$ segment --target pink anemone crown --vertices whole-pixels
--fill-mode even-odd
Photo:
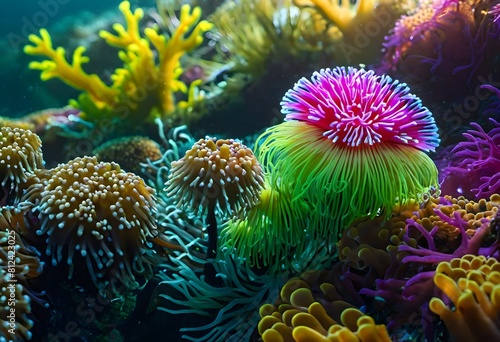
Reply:
[[[326,68],[314,73],[310,81],[304,77],[298,81],[293,88],[286,93],[281,103],[283,112],[286,116],[286,120],[298,120],[324,129],[323,135],[336,144],[354,148],[384,142],[392,142],[409,145],[424,151],[434,151],[439,143],[436,125],[431,113],[421,102],[419,98],[412,94],[406,84],[392,79],[388,76],[376,76],[373,70],[368,71],[351,67],[337,67],[333,69]]]

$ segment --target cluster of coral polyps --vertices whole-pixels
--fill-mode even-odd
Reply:
[[[391,218],[385,221],[378,218],[371,220],[358,220],[346,229],[339,243],[339,257],[343,264],[337,268],[344,285],[350,288],[352,292],[372,297],[387,309],[387,323],[389,330],[408,322],[409,316],[420,317],[425,324],[424,331],[426,338],[433,339],[435,332],[434,326],[429,322],[435,322],[439,319],[429,311],[429,302],[439,288],[448,286],[450,282],[443,282],[441,275],[436,283],[436,266],[440,263],[457,264],[452,259],[472,255],[482,258],[491,258],[497,260],[500,250],[500,243],[498,239],[498,208],[500,204],[500,195],[492,195],[489,200],[482,199],[476,202],[462,198],[453,198],[449,196],[431,198],[423,205],[396,208]],[[446,310],[434,300],[435,311],[448,317]]]
[[[154,191],[137,175],[124,172],[117,163],[99,162],[96,157],[77,158],[52,169],[43,169],[41,142],[37,135],[25,129],[3,127],[1,131],[1,153],[0,176],[2,180],[1,218],[2,228],[15,230],[21,247],[30,244],[48,257],[53,267],[61,264],[64,258],[69,270],[68,278],[72,278],[74,272],[88,274],[95,286],[102,287],[110,283],[113,289],[120,282],[130,289],[137,286],[135,275],[146,276],[150,275],[150,263],[146,262],[147,252],[151,247],[151,241],[156,235],[156,223],[153,215],[156,209]],[[35,254],[29,253],[25,265],[17,272],[21,276],[33,274],[27,264],[36,264],[32,258],[39,259]],[[22,248],[17,252],[28,251],[32,249]]]
[[[179,206],[186,205],[192,207],[195,212],[204,211],[211,207],[221,214],[229,214],[239,212],[255,205],[258,201],[260,191],[264,185],[263,171],[260,164],[251,150],[238,141],[231,139],[219,139],[207,137],[198,141],[181,159],[172,163],[171,174],[167,183],[167,190],[168,196],[173,196],[177,201]]]
[[[32,185],[28,189],[27,194],[34,204],[32,212],[41,221],[36,235],[46,237],[46,253],[51,256],[52,265],[60,264],[65,257],[72,273],[74,267],[78,267],[78,260],[84,261],[91,277],[95,284],[115,279],[119,280],[129,287],[133,287],[134,274],[145,273],[144,256],[149,240],[155,236],[156,225],[153,215],[155,209],[154,190],[146,185],[141,178],[131,173],[125,173],[117,163],[99,163],[96,157],[77,158],[48,171],[38,172],[40,182]]]
[[[39,137],[30,131],[19,128],[1,127],[0,130],[0,180],[2,188],[13,188],[5,190],[12,191],[17,191],[18,187],[24,183],[26,183],[29,176],[36,169],[43,167],[43,161],[41,147],[42,143]]]

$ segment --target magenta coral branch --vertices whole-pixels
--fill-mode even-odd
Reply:
[[[445,222],[458,229],[461,237],[461,241],[459,247],[451,254],[438,252],[434,242],[434,236],[440,228],[436,226],[429,232],[420,224],[412,219],[407,219],[407,231],[405,240],[408,244],[410,228],[414,228],[421,232],[428,244],[428,248],[419,247],[415,248],[408,245],[403,245],[399,246],[399,250],[409,252],[413,255],[406,256],[402,261],[404,263],[414,262],[423,263],[438,263],[444,261],[448,261],[456,257],[460,257],[466,254],[478,254],[483,240],[488,231],[488,226],[489,220],[486,220],[480,228],[477,228],[473,237],[469,238],[467,231],[469,228],[468,224],[460,215],[459,211],[453,212],[453,217],[450,217],[438,209],[434,209],[435,213]]]

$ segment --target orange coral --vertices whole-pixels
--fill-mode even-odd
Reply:
[[[456,341],[500,341],[500,262],[494,258],[487,258],[483,256],[466,255],[461,258],[456,258],[448,262],[443,262],[438,265],[434,278],[434,282],[454,304],[456,310],[452,310],[441,298],[433,298],[429,304],[431,311],[440,316],[443,320]]]
[[[451,217],[458,212],[461,218],[466,222],[468,227],[467,233],[471,238],[475,233],[477,228],[481,226],[483,218],[492,218],[498,210],[500,203],[500,195],[491,195],[490,200],[482,199],[477,202],[462,197],[456,198],[449,196],[445,196],[441,198],[431,198],[426,205],[417,211],[410,217],[429,231],[435,227],[439,227],[435,235],[436,247],[442,252],[447,252],[455,250],[460,243],[459,234],[459,229],[445,221],[436,214],[435,209],[438,209],[447,216]]]
[[[280,298],[274,305],[268,304],[263,305],[259,311],[261,318],[258,326],[258,330],[262,337],[263,341],[299,341],[312,336],[325,338],[330,328],[336,325],[336,320],[341,320],[341,314],[348,308],[354,308],[354,306],[344,301],[334,285],[327,280],[328,272],[322,271],[311,271],[289,280],[282,288],[280,292]],[[313,291],[312,287],[319,287],[319,291]],[[307,326],[310,330],[304,329]]]

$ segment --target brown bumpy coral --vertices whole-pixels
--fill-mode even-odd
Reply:
[[[70,279],[74,268],[86,267],[94,283],[99,286],[118,280],[128,287],[136,286],[134,275],[145,274],[150,270],[144,254],[148,247],[148,240],[156,236],[156,224],[152,213],[156,210],[153,189],[147,186],[141,178],[131,173],[126,173],[115,163],[99,163],[95,157],[84,157],[75,159],[50,170],[39,173],[40,183],[33,184],[28,190],[28,197],[35,202],[34,213],[40,220],[40,227],[35,234],[45,237],[47,245],[46,254],[52,257],[52,265],[57,265],[66,257],[70,270]]]
[[[16,192],[19,186],[27,182],[29,175],[35,170],[43,167],[43,157],[41,149],[42,142],[38,136],[30,131],[19,128],[1,127],[0,130],[0,179],[2,187],[11,186]]]
[[[455,250],[460,244],[460,232],[458,228],[443,220],[440,216],[436,214],[435,209],[439,209],[444,214],[451,217],[458,212],[462,220],[466,221],[467,227],[466,234],[471,237],[475,235],[477,228],[481,227],[483,218],[492,219],[498,210],[500,203],[500,195],[496,194],[490,197],[489,200],[485,199],[481,199],[476,202],[462,197],[454,198],[450,196],[446,196],[439,198],[433,198],[428,202],[426,206],[417,211],[411,218],[423,226],[426,230],[431,231],[434,227],[438,227],[434,238],[438,251],[448,253]]]
[[[158,160],[163,156],[158,143],[146,137],[140,136],[132,136],[130,137],[118,138],[104,143],[94,150],[94,153],[99,161],[108,162],[115,162],[120,165],[120,167],[129,172],[132,172],[136,174],[142,174],[143,170],[140,163],[145,163],[147,160],[152,161]]]
[[[261,166],[251,150],[237,140],[207,138],[201,139],[179,160],[172,163],[172,167],[167,186],[168,196],[173,196],[179,205],[189,205],[196,212],[204,212],[213,208],[221,214],[237,212],[255,205],[258,201],[260,192],[264,185],[264,178]]]
[[[434,278],[434,282],[454,304],[454,311],[440,298],[433,298],[429,305],[431,311],[439,315],[443,320],[456,341],[500,341],[500,262],[494,258],[487,258],[483,256],[466,255],[461,258],[456,258],[448,262],[443,262],[438,265]]]
[[[492,218],[498,210],[500,195],[492,195],[489,200],[483,199],[476,202],[463,198],[465,197],[454,198],[450,196],[438,197],[432,197],[420,208],[416,203],[404,208],[395,208],[392,217],[386,221],[381,218],[357,220],[346,229],[339,243],[339,258],[357,269],[372,268],[378,270],[377,274],[381,277],[391,262],[390,257],[386,252],[386,248],[392,249],[402,242],[408,218],[421,225],[429,232],[436,227],[433,237],[437,252],[450,253],[457,249],[461,242],[459,228],[442,219],[434,210],[439,209],[443,214],[452,217],[454,212],[458,212],[461,218],[467,223],[467,235],[472,237],[482,224],[481,219],[486,218]],[[406,242],[414,248],[422,237],[410,233],[410,240]]]
[[[23,286],[15,282],[11,282],[10,273],[6,273],[4,269],[0,267],[0,295],[1,301],[0,308],[0,336],[5,338],[5,341],[11,341],[18,342],[30,340],[32,336],[30,330],[34,323],[26,316],[31,312],[30,300],[28,296],[23,293]]]

